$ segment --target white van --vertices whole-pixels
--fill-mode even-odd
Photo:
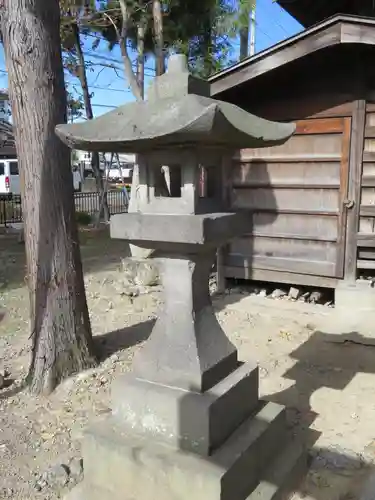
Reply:
[[[119,167],[118,165],[110,165],[112,166],[106,168],[106,176],[109,181],[121,181],[123,180],[127,181],[131,180],[133,172],[134,166],[133,164],[123,164]]]
[[[7,193],[20,194],[20,179],[17,159],[0,159],[0,193]]]

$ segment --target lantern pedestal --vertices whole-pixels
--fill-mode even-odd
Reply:
[[[228,238],[245,232],[249,222],[248,214],[219,213],[215,214],[174,216],[143,214],[116,215],[111,221],[111,235],[156,249],[154,260],[158,263],[164,290],[164,304],[149,339],[134,359],[133,372],[116,380],[112,392],[112,415],[105,422],[91,428],[86,435],[83,450],[85,477],[81,490],[72,493],[86,500],[191,500],[192,496],[206,500],[276,499],[290,485],[290,481],[305,463],[305,455],[301,447],[291,439],[288,433],[284,407],[258,399],[258,369],[256,365],[239,362],[236,349],[226,336],[217,320],[212,307],[208,284],[216,247]]]

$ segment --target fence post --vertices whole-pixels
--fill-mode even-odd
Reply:
[[[6,196],[2,197],[1,195],[2,207],[2,222],[4,223],[5,227],[7,227],[6,208]]]

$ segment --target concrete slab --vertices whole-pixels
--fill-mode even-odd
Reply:
[[[345,342],[347,341],[365,345],[375,345],[375,310],[357,310],[354,303],[352,308],[348,307],[346,309],[342,308],[336,308],[332,309],[329,315],[323,316],[315,323],[317,330],[321,331],[332,336],[332,342]]]
[[[359,311],[375,311],[375,289],[372,282],[369,280],[358,279],[355,283],[350,284],[343,282],[338,284],[335,290],[335,306],[337,310],[346,311],[350,311],[353,313]]]

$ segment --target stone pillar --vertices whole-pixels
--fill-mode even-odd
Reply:
[[[182,389],[203,392],[209,389],[235,369],[238,363],[236,349],[227,338],[217,320],[212,307],[209,291],[209,276],[216,251],[210,251],[186,255],[172,254],[168,257],[157,259],[164,288],[165,302],[149,340],[134,361],[134,373],[141,378]]]

